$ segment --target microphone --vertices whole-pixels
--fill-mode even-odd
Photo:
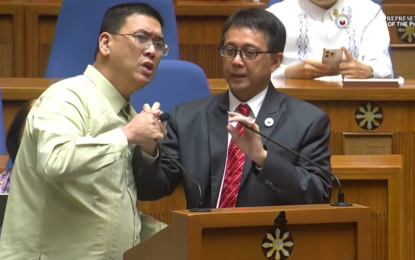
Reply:
[[[212,209],[205,208],[202,201],[202,196],[201,189],[200,185],[197,180],[196,180],[188,173],[177,159],[175,159],[173,155],[157,140],[156,141],[161,150],[167,154],[175,163],[182,171],[188,177],[198,186],[199,194],[198,204],[196,208],[190,209],[188,210],[191,212],[210,212],[211,210]],[[170,118],[170,114],[166,112],[161,113],[159,116],[158,118],[162,123]]]
[[[158,118],[161,122],[167,121],[170,117],[170,114],[166,112],[164,112],[160,114]]]
[[[353,204],[346,202],[345,201],[345,197],[343,192],[342,189],[341,183],[337,176],[333,173],[332,172],[325,169],[321,166],[309,159],[298,153],[278,142],[267,136],[266,136],[258,131],[249,127],[245,124],[240,122],[237,122],[246,128],[256,133],[275,144],[292,153],[312,164],[323,171],[330,174],[336,181],[338,185],[339,189],[339,190],[336,202],[329,204],[332,206],[337,206],[341,207],[352,206]],[[227,108],[224,109],[227,111]]]

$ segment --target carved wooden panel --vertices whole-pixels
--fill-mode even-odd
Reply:
[[[13,66],[14,68],[13,48],[13,43],[3,43],[0,39],[0,77],[13,77],[14,75],[14,71]]]
[[[218,49],[220,45],[218,44],[180,44],[180,59],[192,62],[200,66],[205,72],[207,78],[223,78],[222,67],[222,58],[219,53]]]
[[[4,2],[0,1],[0,77],[24,77],[24,5],[25,1],[16,1],[14,2],[10,1]]]
[[[392,58],[397,78],[399,75],[405,79],[415,79],[415,46],[414,44],[413,48],[406,48],[392,47]]]
[[[373,259],[380,260],[388,260],[388,192],[387,181],[377,180],[370,181],[366,180],[342,180],[342,187],[345,195],[346,201],[368,206],[371,208],[372,212],[373,252]],[[337,186],[335,183],[333,195],[337,194],[338,190]],[[336,198],[334,196],[331,201],[334,202]]]
[[[415,237],[414,233],[415,227],[415,223],[414,219],[415,213],[415,166],[414,160],[415,156],[415,132],[398,132],[394,134],[393,141],[393,154],[402,154],[404,157],[404,177],[403,188],[405,196],[404,197],[404,248],[403,246],[404,254],[404,259],[410,260],[411,259],[415,259],[415,251],[413,246],[415,242]]]

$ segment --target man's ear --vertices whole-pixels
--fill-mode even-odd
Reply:
[[[109,55],[110,53],[110,47],[112,43],[112,40],[111,35],[105,32],[103,32],[99,37],[99,50],[100,52],[104,57]]]
[[[271,73],[275,71],[275,70],[279,68],[280,64],[282,63],[283,55],[281,52],[280,53],[272,54],[272,60]]]

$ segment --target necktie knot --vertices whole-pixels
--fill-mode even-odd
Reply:
[[[246,104],[241,104],[238,106],[238,110],[242,113],[241,114],[246,117],[249,115],[250,107]]]

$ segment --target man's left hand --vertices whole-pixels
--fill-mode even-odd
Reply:
[[[340,74],[344,77],[342,78],[363,79],[372,77],[372,71],[371,67],[364,64],[356,60],[348,51],[345,47],[341,47],[341,48],[345,54],[345,57],[343,58],[343,62],[339,64],[339,68]]]
[[[262,141],[260,136],[252,131],[243,126],[242,126],[244,130],[241,135],[236,128],[229,124],[227,127],[228,132],[230,133],[236,144],[241,150],[244,153],[253,161],[255,162],[258,167],[262,167],[264,165],[267,154],[267,151],[263,147]],[[254,120],[237,113],[229,112],[228,115],[232,117],[228,120],[231,122],[241,122],[250,128],[259,131],[258,125],[256,124]]]

